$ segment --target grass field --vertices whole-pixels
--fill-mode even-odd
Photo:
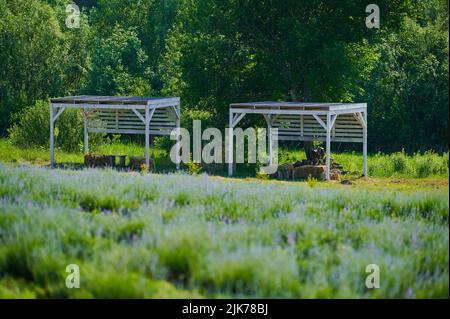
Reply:
[[[115,298],[195,298],[199,297],[378,298],[448,298],[449,280],[448,175],[423,179],[385,178],[361,179],[355,185],[345,186],[335,182],[284,182],[249,179],[230,179],[205,175],[167,174],[144,175],[106,170],[52,170],[21,164],[25,153],[30,161],[38,156],[45,162],[46,151],[5,153],[5,142],[1,141],[2,161],[16,164],[0,164],[0,297],[59,298]],[[67,264],[80,265],[81,289],[67,289],[65,285]],[[377,264],[380,269],[380,289],[367,289],[365,285],[367,264]],[[76,160],[64,153],[60,160]]]
[[[381,178],[389,177],[396,178],[448,178],[449,170],[449,156],[448,152],[441,155],[429,152],[422,154],[416,154],[409,156],[404,153],[400,152],[388,155],[379,153],[368,156],[368,173],[370,177]],[[0,139],[0,162],[22,164],[29,163],[48,167],[50,159],[49,148],[35,148],[27,149],[16,147],[7,139]],[[331,156],[349,172],[351,177],[360,177],[362,170],[362,155],[357,153],[338,153]],[[133,143],[123,143],[119,142],[103,146],[98,152],[104,154],[125,154],[139,156],[145,154],[144,146]],[[150,151],[151,157],[155,159],[157,172],[163,172],[173,171],[175,166],[170,160],[168,150],[151,147]],[[68,168],[80,166],[84,161],[82,153],[68,153],[57,149],[55,157],[59,167]],[[304,152],[284,149],[280,149],[279,163],[288,162],[292,163],[305,158]],[[255,166],[245,167],[240,163],[236,175],[246,177],[255,176]],[[221,172],[217,172],[218,175],[226,175],[226,169]]]

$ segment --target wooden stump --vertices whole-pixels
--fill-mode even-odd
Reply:
[[[130,156],[130,162],[129,167],[133,170],[140,170],[142,166],[146,164],[146,158],[143,156]],[[148,170],[150,171],[154,171],[155,169],[155,161],[154,159],[150,159],[149,161],[149,165]]]
[[[276,175],[277,173],[277,178],[281,180],[287,180],[292,178],[294,167],[293,165],[289,163],[286,163],[279,166]]]
[[[326,167],[325,165],[303,165],[305,166],[300,166],[295,168],[293,172],[293,178],[307,178],[310,176],[316,179],[320,179],[321,180],[325,179]]]

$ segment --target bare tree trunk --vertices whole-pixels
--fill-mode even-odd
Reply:
[[[302,92],[303,97],[301,99],[298,95],[296,88],[291,88],[290,92],[292,100],[293,101],[300,101],[305,102],[309,101],[310,94],[309,89],[303,82],[302,87]],[[314,145],[312,141],[303,141],[303,146],[306,156],[307,161],[311,161],[315,162],[316,160]]]

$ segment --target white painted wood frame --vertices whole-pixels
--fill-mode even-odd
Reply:
[[[77,108],[82,110],[83,118],[84,142],[84,154],[89,153],[89,133],[137,134],[145,135],[145,150],[146,164],[149,165],[150,159],[150,135],[170,135],[171,130],[176,129],[176,138],[178,142],[180,138],[180,113],[181,109],[179,97],[172,97],[168,98],[160,97],[128,97],[106,96],[72,96],[68,97],[54,98],[50,100],[50,166],[54,168],[55,160],[55,138],[54,134],[55,122],[65,109]],[[179,159],[176,166],[179,170]]]
[[[326,179],[330,180],[331,148],[331,142],[363,143],[363,175],[367,177],[367,103],[311,103],[289,102],[267,102],[234,103],[230,105],[230,110],[228,140],[228,175],[233,175],[233,155],[234,147],[233,143],[234,129],[241,119],[247,114],[262,114],[266,121],[268,129],[268,140],[269,158],[272,160],[273,127],[278,129],[277,139],[295,141],[324,141],[326,145]]]

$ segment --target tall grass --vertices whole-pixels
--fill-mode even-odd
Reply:
[[[437,177],[448,177],[449,173],[449,153],[447,152],[440,155],[431,151],[423,153],[416,153],[412,155],[407,155],[404,151],[390,154],[377,153],[368,156],[368,174],[372,177],[407,177],[414,178]],[[336,153],[331,155],[335,161],[343,165],[344,169],[353,174],[361,174],[362,170],[362,154],[353,152],[351,153]],[[279,162],[293,162],[307,158],[302,150],[294,150],[281,149]]]
[[[446,152],[441,155],[432,152],[416,153],[412,155],[407,155],[404,151],[391,154],[385,154],[379,153],[368,156],[368,174],[372,177],[397,177],[414,178],[437,177],[449,177],[449,153]],[[22,163],[27,162],[42,165],[48,165],[50,157],[49,150],[44,148],[20,148],[13,146],[9,140],[5,139],[0,139],[0,162],[7,163]],[[101,145],[96,152],[104,154],[124,154],[136,156],[142,156],[146,153],[143,145],[131,142],[116,142]],[[339,163],[343,165],[345,170],[349,171],[352,176],[361,175],[362,171],[362,158],[361,154],[353,152],[354,153],[336,153],[331,156]],[[169,149],[163,149],[151,146],[150,151],[151,157],[156,159],[156,167],[157,171],[167,171],[174,170],[175,166],[171,161],[169,157]],[[56,162],[66,164],[79,164],[83,163],[83,157],[82,153],[70,153],[60,150],[56,150]],[[289,162],[293,163],[299,160],[305,159],[305,154],[302,150],[280,149],[279,163]],[[238,173],[243,173],[244,176],[254,176],[255,172],[254,168],[240,167]],[[222,175],[227,175],[226,171],[216,173]]]
[[[27,148],[21,148],[14,146],[10,140],[6,139],[0,139],[0,162],[7,163],[30,163],[40,165],[49,165],[50,161],[50,152],[48,148],[41,147]],[[117,142],[103,144],[97,147],[95,153],[108,154],[125,154],[133,156],[145,156],[145,150],[143,146],[132,142]],[[72,164],[82,164],[84,161],[83,152],[66,152],[60,149],[55,149],[55,159],[57,163],[70,166]],[[154,147],[150,147],[150,156],[157,159],[158,168],[163,169],[173,169],[175,166],[170,160],[168,151]]]
[[[181,174],[158,175],[154,174],[141,176],[137,173],[121,173],[110,170],[69,171],[19,167],[0,164],[0,297],[78,297],[125,298],[148,297],[154,298],[239,297],[335,298],[340,297],[365,298],[448,298],[449,255],[448,192],[439,190],[404,193],[359,189],[333,189],[296,183],[283,184],[264,181],[225,180],[204,175],[192,176]],[[79,264],[81,273],[81,289],[65,288],[65,266],[72,263]],[[378,263],[381,273],[381,288],[370,290],[365,287],[365,266]]]

